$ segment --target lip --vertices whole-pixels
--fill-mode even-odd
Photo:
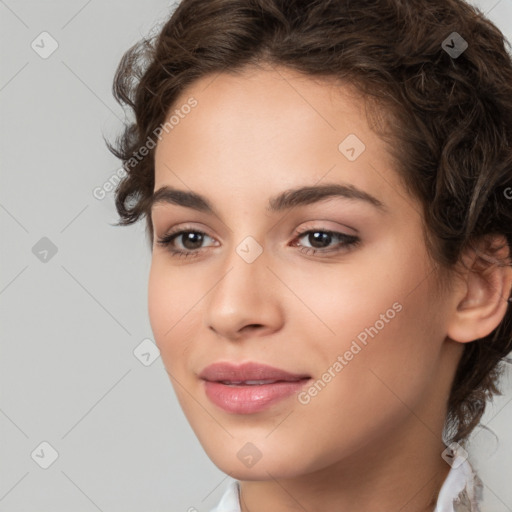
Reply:
[[[311,377],[306,374],[294,374],[281,369],[264,364],[255,362],[248,362],[237,365],[227,362],[218,362],[205,367],[199,375],[200,378],[209,381],[232,381],[237,382],[251,380],[271,380],[294,381]]]
[[[267,409],[278,402],[297,392],[312,378],[305,374],[294,374],[278,368],[255,362],[247,362],[240,365],[224,362],[219,362],[205,367],[199,376],[204,382],[205,393],[210,401],[225,411],[236,414],[249,414],[259,412]],[[269,383],[247,384],[246,381],[274,381]]]

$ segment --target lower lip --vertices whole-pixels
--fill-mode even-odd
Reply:
[[[217,382],[205,381],[205,392],[208,398],[217,406],[228,412],[238,414],[249,414],[259,412],[269,408],[276,403],[293,394],[297,393],[310,379],[302,379],[304,380],[289,382],[280,382],[258,385],[245,385],[231,386]]]

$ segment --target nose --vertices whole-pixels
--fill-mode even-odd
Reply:
[[[282,326],[284,316],[279,287],[281,283],[267,266],[269,262],[264,250],[253,262],[247,262],[234,249],[232,254],[226,259],[221,276],[205,300],[205,320],[207,328],[213,331],[219,336],[234,341],[238,341],[248,336],[262,336],[279,330]]]

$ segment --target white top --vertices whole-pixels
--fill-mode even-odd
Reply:
[[[483,484],[472,468],[466,458],[459,465],[453,464],[440,490],[435,510],[432,512],[481,512],[478,504],[482,497]],[[210,512],[241,512],[239,493],[240,489],[238,480],[234,480],[229,483],[220,501],[216,507],[210,510]]]

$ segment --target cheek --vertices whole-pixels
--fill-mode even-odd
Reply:
[[[389,338],[388,344],[396,349],[413,332],[429,324],[428,304],[431,294],[426,281],[430,268],[428,262],[419,250],[406,253],[398,243],[383,243],[371,250],[347,258],[346,263],[314,265],[310,262],[279,268],[279,277],[291,290],[293,294],[283,287],[276,290],[276,296],[288,313],[290,328],[306,333],[300,337],[313,353],[327,355],[332,359],[332,355],[348,350],[352,341],[358,338],[362,343],[374,339]],[[377,260],[374,256],[375,252],[380,256]]]
[[[154,259],[151,265],[148,283],[148,311],[150,324],[165,367],[169,370],[173,367],[173,371],[178,368],[175,362],[183,362],[177,356],[185,351],[191,337],[189,335],[192,324],[197,320],[198,303],[202,295],[199,290],[198,283],[190,282],[190,277],[186,277],[175,271],[171,273],[164,264]]]
[[[415,410],[432,387],[436,374],[443,337],[428,310],[429,293],[426,288],[420,287],[408,296],[397,294],[386,298],[377,309],[371,308],[371,315],[359,313],[358,324],[352,331],[358,333],[342,340],[336,351],[331,352],[331,361],[335,360],[338,354],[342,354],[345,361],[343,370],[339,374],[342,378],[334,379],[334,384],[325,397],[327,407],[336,410],[335,404],[342,402],[345,406],[338,419],[342,424],[347,414],[371,428],[372,423],[376,429],[390,425],[409,415],[411,410]],[[399,308],[388,310],[390,302],[398,297],[399,301],[394,302]]]
[[[331,324],[337,332],[337,337],[315,337],[310,326],[308,340],[315,340],[308,348],[308,358],[316,370],[315,379],[303,394],[294,414],[295,423],[279,427],[282,439],[291,438],[296,435],[297,425],[304,424],[304,431],[298,434],[304,446],[311,442],[312,432],[317,431],[315,442],[323,462],[334,461],[355,451],[366,443],[391,433],[411,417],[411,412],[419,409],[434,382],[441,338],[430,325],[432,320],[423,304],[428,298],[427,288],[420,287],[404,299],[397,289],[387,293],[378,294],[376,288],[373,303],[346,303],[346,310],[335,315],[335,308],[331,309]],[[396,304],[396,297],[400,297],[400,305]],[[379,319],[381,312],[386,320]]]
[[[352,267],[350,272],[341,272],[340,268],[316,276],[309,286],[302,279],[297,281],[294,290],[300,296],[305,296],[318,318],[313,321],[302,312],[302,317],[296,312],[296,318],[301,318],[302,339],[308,340],[308,357],[318,371],[316,378],[322,378],[329,370],[337,376],[318,393],[324,397],[314,398],[318,405],[323,402],[326,408],[335,407],[340,401],[352,407],[353,418],[360,417],[367,406],[376,412],[381,410],[384,403],[404,408],[394,393],[408,403],[417,402],[430,383],[438,360],[444,338],[443,325],[438,311],[443,307],[436,302],[432,287],[434,276],[429,276],[430,269],[429,262],[419,250],[386,255],[386,251],[382,248],[378,265],[369,261],[361,263],[359,268]]]

